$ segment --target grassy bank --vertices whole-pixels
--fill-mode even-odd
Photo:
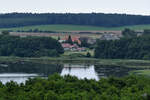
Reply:
[[[48,57],[32,58],[28,58],[12,57],[0,57],[0,64],[14,63],[21,62],[35,63],[44,64],[61,64],[65,63],[72,64],[87,64],[92,65],[90,64],[99,65],[106,65],[106,67],[109,66],[118,66],[130,68],[137,69],[139,70],[130,71],[129,74],[134,75],[139,75],[150,76],[150,61],[148,60],[131,60],[127,59],[129,60],[121,59],[98,59],[94,58],[78,57],[73,58],[65,57]]]
[[[0,62],[11,62],[26,61],[30,62],[43,63],[82,63],[80,64],[84,63],[82,64],[86,63],[93,64],[108,65],[114,65],[126,67],[133,68],[146,68],[144,69],[148,68],[149,70],[150,66],[150,61],[148,60],[135,60],[119,59],[98,59],[94,58],[78,57],[73,58],[65,57],[47,57],[33,58],[29,58],[13,57],[0,57]]]

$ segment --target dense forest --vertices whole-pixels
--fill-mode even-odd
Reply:
[[[7,14],[0,14],[0,28],[13,27],[27,26],[32,25],[38,25],[55,24],[64,24],[81,25],[99,26],[106,27],[115,27],[122,26],[133,25],[150,24],[150,16],[133,15],[119,14],[113,14],[95,13],[80,13],[76,14],[72,13],[47,13],[41,14],[23,13],[9,13]]]
[[[0,56],[11,56],[28,57],[33,57],[50,56],[58,56],[64,52],[63,48],[60,43],[56,40],[52,38],[48,37],[24,37],[14,36],[6,35],[2,34],[4,35],[0,35]]]
[[[95,51],[95,57],[98,58],[115,59],[150,59],[150,36],[148,35],[142,35],[144,36],[134,37],[123,38],[119,40],[112,40],[108,41],[104,40],[102,41],[98,41]]]
[[[85,79],[83,80],[79,80],[75,77],[69,76],[68,75],[63,77],[57,74],[52,75],[54,76],[49,76],[48,79],[36,78],[27,80],[25,84],[20,84],[20,85],[14,82],[9,82],[4,85],[0,82],[0,100],[149,100],[150,98],[150,79],[145,77],[131,76],[126,77],[122,78],[116,78],[112,77],[104,79],[104,78],[98,81]]]

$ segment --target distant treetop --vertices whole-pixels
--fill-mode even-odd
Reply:
[[[61,24],[78,25],[84,25],[93,26],[110,27],[126,26],[129,25],[137,25],[150,24],[150,16],[133,15],[119,14],[113,14],[95,13],[77,13],[79,14],[71,13],[45,13],[41,14],[23,13],[11,13],[7,14],[0,14],[0,28],[13,27],[27,26],[32,25],[42,25],[57,24]]]

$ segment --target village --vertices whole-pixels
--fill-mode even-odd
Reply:
[[[79,52],[86,51],[88,47],[89,49],[91,45],[95,45],[96,41],[99,40],[117,40],[121,38],[122,36],[121,34],[111,33],[105,33],[107,32],[104,33],[100,35],[98,36],[100,37],[95,38],[89,37],[83,36],[85,37],[75,36],[67,35],[61,38],[59,36],[59,41],[66,52],[67,51],[72,51]]]
[[[26,32],[10,32],[10,35],[23,37],[32,36],[49,37],[51,37],[58,40],[61,44],[64,49],[64,51],[79,52],[84,52],[86,51],[91,47],[95,45],[97,40],[116,40],[121,38],[122,36],[122,35],[121,31],[94,31],[90,32],[92,31],[87,32],[79,31],[70,31],[72,32],[60,33],[44,33],[36,32],[38,33]]]

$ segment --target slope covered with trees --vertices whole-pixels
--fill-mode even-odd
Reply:
[[[0,14],[0,28],[13,27],[27,26],[32,25],[39,25],[56,24],[63,24],[80,25],[96,26],[109,27],[116,27],[120,26],[135,25],[150,24],[150,16],[131,15],[121,14],[112,14],[94,13],[81,13],[77,14],[71,13],[63,13],[65,14],[59,13],[49,13],[41,14],[23,13],[11,13],[7,14]]]
[[[4,34],[2,35],[0,35],[0,56],[11,56],[28,57],[33,57],[50,56],[58,56],[58,55],[63,53],[64,52],[63,48],[60,43],[56,40],[52,38],[48,37],[22,37],[22,38],[18,36],[11,36]]]
[[[119,40],[113,40],[107,41],[107,40],[102,41],[98,41],[97,46],[95,50],[95,57],[98,58],[104,58],[111,59],[109,58],[116,59],[150,59],[150,36],[148,35],[142,35],[144,36],[137,37],[123,38]]]

